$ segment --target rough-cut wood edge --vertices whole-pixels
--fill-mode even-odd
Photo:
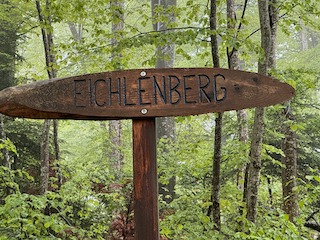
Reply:
[[[277,80],[255,73],[217,68],[192,68],[188,69],[180,68],[172,69],[141,69],[117,71],[105,73],[90,74],[86,75],[46,80],[24,85],[8,88],[0,92],[0,112],[13,117],[23,117],[39,119],[48,118],[90,120],[98,120],[127,119],[137,117],[183,116],[203,114],[213,112],[220,112],[234,110],[238,110],[247,108],[268,106],[283,102],[294,97],[294,89],[289,85],[285,83],[281,83]],[[226,82],[222,82],[227,86],[229,96],[222,102],[187,104],[180,103],[175,105],[160,105],[147,105],[148,113],[144,115],[140,113],[139,108],[144,108],[143,106],[125,107],[123,106],[97,110],[93,108],[82,111],[74,109],[70,112],[66,110],[59,112],[59,108],[46,111],[44,106],[40,107],[35,103],[31,101],[26,101],[30,96],[37,97],[37,88],[40,92],[48,86],[48,97],[49,97],[53,82],[63,85],[62,81],[72,81],[75,79],[103,76],[117,76],[125,74],[138,74],[143,71],[148,72],[148,74],[161,74],[168,75],[173,72],[183,75],[190,73],[207,73],[211,75],[220,73],[226,75]],[[251,89],[249,93],[254,94],[254,88],[262,91],[266,97],[259,99],[260,95],[255,95],[253,100],[247,96],[246,89]],[[59,102],[59,97],[53,96],[51,101],[47,100],[44,104],[52,104],[63,106],[64,102]],[[73,96],[70,95],[68,101],[69,106]],[[272,98],[267,97],[271,90]],[[47,96],[42,92],[42,98]],[[191,93],[195,96],[196,90]],[[197,84],[193,81],[194,88]],[[242,96],[245,100],[241,100]]]

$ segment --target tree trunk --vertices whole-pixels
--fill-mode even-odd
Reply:
[[[63,183],[63,178],[60,161],[61,160],[60,157],[59,139],[58,134],[58,119],[55,119],[53,122],[53,128],[55,152],[55,159],[57,163],[57,172],[58,186],[58,188],[59,190]]]
[[[170,150],[170,145],[175,143],[176,135],[176,125],[174,117],[159,117],[157,118],[156,119],[156,130],[157,138],[158,140],[163,139],[168,140],[164,144],[163,150],[162,154],[168,154]],[[174,176],[169,179],[169,183],[167,184],[158,183],[159,193],[162,197],[162,200],[169,204],[171,202],[175,199],[175,186],[176,180],[175,176]]]
[[[11,1],[0,1],[0,7],[4,9],[10,9],[6,11],[5,10],[5,15],[0,20],[1,31],[0,52],[0,86],[0,90],[12,86],[16,84],[16,80],[14,76],[15,72],[15,66],[17,45],[17,41],[18,37],[17,30],[19,28],[17,18],[11,10],[12,9],[16,8]],[[4,147],[1,149],[2,157],[1,165],[6,167],[11,168],[9,152],[5,144]],[[0,137],[3,143],[7,139],[5,129],[3,118],[3,116],[0,112]]]
[[[218,44],[218,38],[217,34],[211,34],[211,51],[213,63],[213,67],[220,67],[219,53]],[[217,0],[211,0],[210,17],[210,30],[212,31],[216,31],[217,29]]]
[[[220,164],[221,160],[222,134],[222,123],[223,113],[218,113],[218,115],[215,120],[215,137],[214,148],[213,167],[212,176],[213,174],[212,183],[212,187],[213,191],[212,196],[212,214],[214,226],[214,230],[221,231],[220,209]]]
[[[40,186],[40,195],[44,195],[47,190],[48,190],[49,182],[49,140],[50,126],[51,120],[47,118],[44,122],[42,134],[41,143],[41,150],[40,154],[41,160],[41,167]]]
[[[46,3],[46,15],[42,11],[41,6],[39,1],[36,1],[36,5],[38,13],[39,22],[45,26],[41,29],[45,55],[47,71],[50,80],[57,77],[57,70],[55,67],[57,64],[53,47],[53,37],[52,32],[47,30],[51,28],[50,6],[50,2],[47,0]],[[48,190],[49,170],[49,138],[50,126],[51,120],[47,118],[44,122],[40,149],[41,153],[40,155],[41,165],[40,191],[40,194],[44,194]]]
[[[165,44],[163,47],[159,46],[158,46],[156,50],[157,53],[161,53],[157,59],[156,68],[173,68],[175,59],[174,57],[175,53],[175,46],[174,42],[169,44]],[[174,6],[178,5],[176,0],[151,0],[152,8],[152,16],[155,17],[155,13],[153,10],[156,5],[160,5],[164,8],[162,9],[166,9],[170,6]],[[157,22],[153,24],[153,29],[156,31],[162,31],[167,29],[167,25],[166,22]],[[168,19],[168,23],[172,23],[175,22],[175,15],[171,13],[170,13],[166,16]],[[164,56],[169,56],[169,59],[163,59]]]
[[[176,125],[174,117],[157,117],[156,120],[156,128],[157,140],[164,139],[166,140],[163,150],[162,154],[169,153],[170,145],[175,143],[176,137]],[[156,52],[161,54],[157,59],[156,68],[173,68],[175,59],[175,43],[171,43],[163,46],[164,47],[158,46]],[[169,183],[167,184],[158,183],[159,193],[162,197],[162,200],[169,204],[175,197],[175,186],[176,180],[175,175],[169,179]],[[161,5],[165,10],[170,6],[176,6],[176,0],[151,0],[152,8],[152,14],[154,18],[155,14],[153,10],[156,4]],[[156,31],[166,30],[168,25],[164,22],[157,22],[153,25],[153,29]],[[168,14],[168,23],[171,23],[175,21],[175,16],[172,14]],[[165,56],[169,56],[169,59],[163,58]]]
[[[282,133],[285,137],[282,139],[281,144],[282,151],[283,151],[285,156],[282,156],[281,159],[282,164],[285,166],[282,170],[282,178],[283,200],[283,209],[285,213],[289,214],[289,220],[294,223],[293,218],[299,216],[299,209],[297,203],[298,197],[296,193],[293,189],[298,185],[296,183],[297,171],[296,140],[296,133],[289,127],[294,124],[294,116],[291,111],[288,105],[286,110],[285,108],[283,112],[284,118],[284,122],[282,126]],[[289,119],[293,123],[286,123]]]
[[[110,120],[109,123],[109,136],[111,144],[112,144],[110,157],[112,168],[116,170],[116,175],[118,175],[118,179],[122,179],[122,167],[124,159],[124,155],[122,153],[120,149],[122,145],[122,120]],[[115,0],[111,0],[110,5],[114,9],[113,14],[113,18],[119,19],[119,21],[115,21],[118,23],[112,23],[112,31],[113,35],[112,42],[112,48],[116,47],[118,43],[117,36],[121,36],[119,37],[122,38],[121,31],[123,31],[124,17],[123,13],[124,3],[123,1]],[[120,60],[122,57],[121,51],[120,53],[115,52],[112,49],[112,59],[114,63],[114,69],[117,70],[122,69],[122,65]]]
[[[300,51],[305,51],[309,48],[308,47],[307,30],[305,25],[302,21],[301,24],[302,30],[301,28],[299,32],[300,44]]]
[[[222,121],[223,113],[219,113],[215,120],[215,136],[214,149],[213,166],[213,170],[212,175],[213,173],[212,186],[212,194],[211,198],[212,202],[212,218],[214,225],[214,230],[221,232],[220,206],[220,169],[221,155],[222,125]],[[211,34],[211,49],[213,64],[214,67],[220,67],[219,53],[218,44],[217,34]],[[210,31],[217,31],[217,0],[211,0],[210,19]]]
[[[3,115],[4,114],[0,113],[0,129],[1,139],[4,145],[5,146],[1,149],[2,159],[2,166],[9,167],[7,168],[11,168],[10,158],[8,149],[7,148],[5,143],[6,139],[7,139],[5,130],[4,126]]]
[[[121,174],[124,157],[122,153],[121,152],[120,148],[122,145],[122,121],[120,120],[110,120],[109,123],[109,136],[111,144],[112,144],[111,149],[110,159],[111,161],[111,165],[114,170],[116,170],[115,175],[116,173],[120,179],[122,174]]]
[[[242,110],[237,110],[237,118],[239,126],[239,141],[246,142],[248,141],[249,137],[248,120],[246,108]],[[239,70],[240,68],[238,53],[238,51],[234,46],[231,51],[228,51],[228,59],[229,63],[228,64],[230,69]],[[237,179],[237,188],[242,191],[244,191],[244,180],[246,167],[247,163],[243,163],[243,167],[238,170]],[[227,19],[229,19],[236,20],[235,9],[235,1],[233,0],[227,0]],[[235,29],[235,24],[231,24],[229,20],[227,24],[229,29]]]
[[[270,48],[269,57],[268,68],[276,68],[276,47],[277,27],[277,23],[279,20],[279,15],[278,11],[277,0],[269,0],[269,5],[268,12],[269,10],[270,28]]]
[[[80,42],[82,39],[82,25],[80,24],[78,24],[78,30],[76,27],[75,23],[71,22],[70,21],[68,25],[71,32],[76,42]]]
[[[265,109],[260,107],[255,109],[255,113],[253,130],[251,144],[251,159],[249,167],[248,187],[247,200],[247,219],[255,224],[257,219],[257,204],[259,184],[260,179],[261,163],[261,158],[262,142],[264,127],[264,121]],[[270,22],[268,8],[269,0],[259,0],[258,3],[259,9],[259,13],[261,32],[261,46],[264,51],[265,55],[265,59],[260,59],[258,65],[258,73],[268,76],[268,66],[270,51],[271,32],[270,27]]]

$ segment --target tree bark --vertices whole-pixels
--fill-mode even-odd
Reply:
[[[44,194],[48,190],[49,170],[49,139],[50,125],[51,121],[50,119],[46,119],[43,126],[42,137],[40,149],[41,152],[40,157],[41,163],[40,194]],[[57,77],[57,70],[55,67],[57,64],[55,54],[53,48],[53,37],[52,32],[48,30],[43,26],[41,30],[45,54],[47,72],[50,80]],[[51,27],[52,24],[50,14],[50,2],[47,0],[46,3],[46,10],[47,14],[43,14],[40,2],[36,0],[36,5],[38,13],[39,22],[47,26]]]
[[[120,149],[122,145],[122,120],[110,120],[109,123],[109,136],[111,144],[112,144],[110,157],[112,168],[116,170],[116,175],[118,175],[118,179],[122,179],[122,167],[124,159],[124,155],[122,153]],[[112,17],[121,20],[116,23],[112,23],[112,28],[113,38],[111,39],[112,47],[115,48],[119,42],[117,39],[118,34],[122,39],[121,31],[123,31],[124,17],[123,13],[124,3],[123,1],[115,0],[110,0],[110,6],[114,9]],[[116,52],[113,49],[111,55],[114,62],[114,66],[115,70],[123,69],[121,63],[117,58],[122,58],[122,53]]]
[[[59,190],[63,183],[63,177],[61,167],[61,165],[60,160],[61,162],[60,155],[59,141],[58,132],[58,119],[54,119],[56,120],[53,120],[53,129],[54,139],[55,155],[55,159],[57,163],[57,175],[56,173],[58,180],[58,188]]]
[[[110,120],[109,123],[109,136],[111,144],[112,144],[110,157],[111,163],[112,168],[116,170],[115,175],[116,173],[120,179],[122,174],[122,172],[121,174],[124,157],[120,149],[122,145],[122,121],[120,120]]]
[[[287,106],[287,109],[284,109],[283,116],[284,114],[284,122],[282,126],[282,133],[285,137],[282,139],[281,144],[282,151],[283,151],[285,156],[281,156],[281,161],[284,166],[286,166],[282,168],[282,178],[283,200],[283,209],[285,213],[289,214],[289,221],[294,222],[293,218],[299,216],[299,209],[297,203],[298,197],[296,193],[293,189],[297,186],[296,182],[297,172],[297,167],[296,144],[296,133],[289,127],[294,124],[294,116],[290,109],[290,106]],[[288,121],[288,120],[293,121],[290,123],[284,123]]]
[[[4,145],[4,146],[1,150],[3,162],[2,160],[2,166],[4,166],[10,168],[11,168],[10,158],[8,149],[7,148],[5,143],[6,139],[7,139],[5,130],[4,126],[3,115],[4,114],[0,113],[0,131],[2,142]]]
[[[260,107],[255,109],[255,113],[253,130],[251,144],[251,159],[249,167],[248,187],[247,204],[247,219],[255,224],[257,219],[257,204],[259,184],[260,179],[261,163],[261,157],[262,143],[264,127],[264,121],[265,109]],[[268,66],[270,51],[271,32],[270,25],[269,13],[268,8],[269,0],[259,0],[258,2],[260,23],[261,31],[261,46],[264,51],[265,59],[260,59],[258,66],[258,72],[264,75],[268,75]]]
[[[40,195],[44,195],[48,190],[49,182],[49,140],[50,126],[51,120],[47,118],[44,122],[42,134],[41,143],[41,150],[40,154],[41,160],[41,167],[40,186]]]
[[[0,6],[1,8],[8,9],[5,13],[5,16],[2,16],[0,20],[1,31],[0,52],[0,86],[0,90],[12,86],[16,84],[15,73],[15,66],[17,45],[17,41],[18,37],[17,30],[19,28],[17,18],[10,9],[15,9],[15,5],[10,1],[1,1]],[[11,168],[9,152],[5,144],[1,150],[2,158],[1,165],[6,167]],[[5,129],[3,118],[3,114],[0,113],[0,137],[4,144],[7,139]]]
[[[68,25],[71,32],[76,42],[80,42],[82,39],[82,25],[80,24],[78,24],[78,30],[76,27],[75,23],[71,22],[70,21]]]
[[[212,175],[213,173],[212,186],[212,194],[211,198],[212,202],[212,218],[214,225],[213,229],[219,232],[221,231],[220,205],[220,171],[221,153],[221,149],[222,143],[221,145],[222,135],[222,121],[223,113],[219,113],[215,120],[215,136],[214,149],[213,166],[213,170]],[[217,34],[216,35],[217,27],[217,0],[211,0],[210,17],[210,29],[212,33],[211,36],[211,49],[213,64],[214,67],[220,67],[219,52]]]
[[[219,231],[220,233],[221,229],[220,206],[220,166],[221,158],[222,136],[222,123],[223,113],[218,113],[218,115],[215,120],[215,134],[214,151],[213,164],[213,168],[212,175],[213,173],[212,184],[212,190],[213,188],[212,197],[212,214],[214,226],[214,230]]]
[[[301,28],[299,32],[300,44],[300,51],[306,51],[308,49],[308,45],[307,32],[306,27],[303,22],[301,22],[301,26],[302,30]]]
[[[173,68],[175,59],[174,57],[175,55],[175,44],[172,42],[168,43],[170,44],[166,44],[162,47],[158,46],[155,52],[160,53],[158,58],[157,59],[156,68]],[[156,12],[155,14],[154,9],[155,5],[160,5],[165,9],[166,9],[171,6],[176,6],[178,1],[174,0],[151,0],[152,8],[152,15],[154,19]],[[167,25],[166,22],[157,22],[153,24],[153,29],[156,31],[162,31],[167,29]],[[170,13],[166,16],[168,19],[168,23],[172,23],[175,22],[175,15],[171,13]],[[163,59],[164,56],[169,56],[169,59]]]
[[[248,120],[246,108],[242,110],[237,110],[237,118],[239,126],[239,141],[246,142],[248,141],[249,137]],[[228,64],[230,69],[239,70],[240,70],[240,66],[239,62],[238,51],[234,46],[231,51],[228,51],[228,58],[229,64]],[[248,164],[244,163],[243,164],[242,168],[239,169],[237,176],[237,188],[242,191],[244,191],[244,180],[246,165]],[[235,20],[236,20],[235,7],[235,1],[233,0],[227,0],[227,19]],[[230,23],[233,22],[229,20],[227,23],[228,28],[231,29],[235,29],[235,23]]]
[[[176,127],[175,118],[173,117],[159,117],[157,118],[156,119],[156,132],[157,140],[164,139],[168,142],[163,143],[165,144],[164,145],[162,154],[168,154],[170,150],[170,145],[174,144],[176,139]],[[175,199],[175,191],[176,177],[174,176],[169,179],[169,183],[167,184],[158,183],[159,194],[162,196],[162,200],[169,204],[170,203]]]
[[[217,29],[217,1],[215,0],[211,0],[210,17],[210,29],[212,33],[211,34],[211,50],[213,63],[213,67],[220,67],[219,53],[218,44],[218,38],[216,33]]]
[[[276,47],[277,27],[277,23],[279,20],[279,15],[277,3],[277,0],[269,0],[269,7],[268,12],[269,10],[270,28],[270,50],[269,57],[268,68],[276,68]]]
[[[239,126],[238,135],[239,133],[239,141],[246,143],[248,141],[249,137],[248,120],[247,113],[246,109],[236,111],[237,115],[237,119]],[[245,190],[244,185],[245,187],[245,178],[247,163],[245,162],[239,170],[238,168],[237,179],[237,187],[242,193],[242,197],[238,198],[239,202],[245,201]],[[227,0],[227,25],[229,29],[235,29],[235,22],[236,18],[235,9],[235,0]],[[227,55],[228,53],[228,65],[230,69],[240,70],[240,63],[238,55],[238,50],[233,46],[231,51],[228,50]],[[243,207],[239,207],[239,213],[241,217],[243,214]],[[239,222],[240,230],[243,225],[242,221]],[[244,6],[243,13],[244,14],[246,6]],[[236,37],[236,34],[233,36]]]
[[[156,128],[157,140],[164,139],[166,140],[163,150],[163,154],[169,153],[170,149],[170,145],[175,143],[176,137],[176,125],[174,117],[157,117],[156,120]],[[158,46],[156,50],[157,53],[160,53],[157,59],[156,68],[173,68],[175,59],[175,43],[170,43],[163,46]],[[169,183],[167,184],[158,183],[159,194],[162,196],[162,200],[169,204],[175,197],[175,189],[176,177],[174,176],[169,179]],[[151,0],[152,8],[152,16],[155,17],[155,13],[153,10],[156,4],[161,5],[165,9],[171,6],[176,6],[177,3],[176,0]],[[153,25],[153,29],[156,31],[166,30],[168,25],[164,22],[157,22]],[[175,15],[170,13],[167,17],[168,17],[168,23],[171,23],[175,21]],[[169,59],[166,59],[165,56],[169,56]]]

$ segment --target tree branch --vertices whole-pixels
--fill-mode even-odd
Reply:
[[[320,110],[320,106],[318,106],[314,104],[308,104],[296,102],[292,102],[299,105],[308,106],[312,107],[318,110]]]
[[[280,19],[281,19],[289,13],[289,11],[287,11],[287,12],[281,15],[278,20],[273,22],[272,24],[274,24],[280,21]],[[257,29],[247,36],[245,39],[247,39],[253,35],[257,32],[261,30],[261,28],[260,28],[258,29]],[[298,4],[294,5],[291,9],[291,10],[295,8],[297,5]],[[279,9],[276,10],[279,11]]]
[[[237,33],[235,37],[236,39],[237,37],[237,36],[239,33],[242,25],[242,21],[244,18],[245,13],[247,6],[247,4],[248,0],[245,0],[244,6],[242,14],[238,28]]]

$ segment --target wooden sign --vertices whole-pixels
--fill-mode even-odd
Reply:
[[[294,96],[294,89],[289,85],[268,77],[255,73],[217,68],[199,68],[185,69],[150,69],[128,70],[99,73],[56,79],[41,81],[29,84],[8,88],[0,92],[0,112],[13,117],[73,119],[119,119],[166,116],[183,116],[242,109],[256,107],[268,106],[284,102]]]

